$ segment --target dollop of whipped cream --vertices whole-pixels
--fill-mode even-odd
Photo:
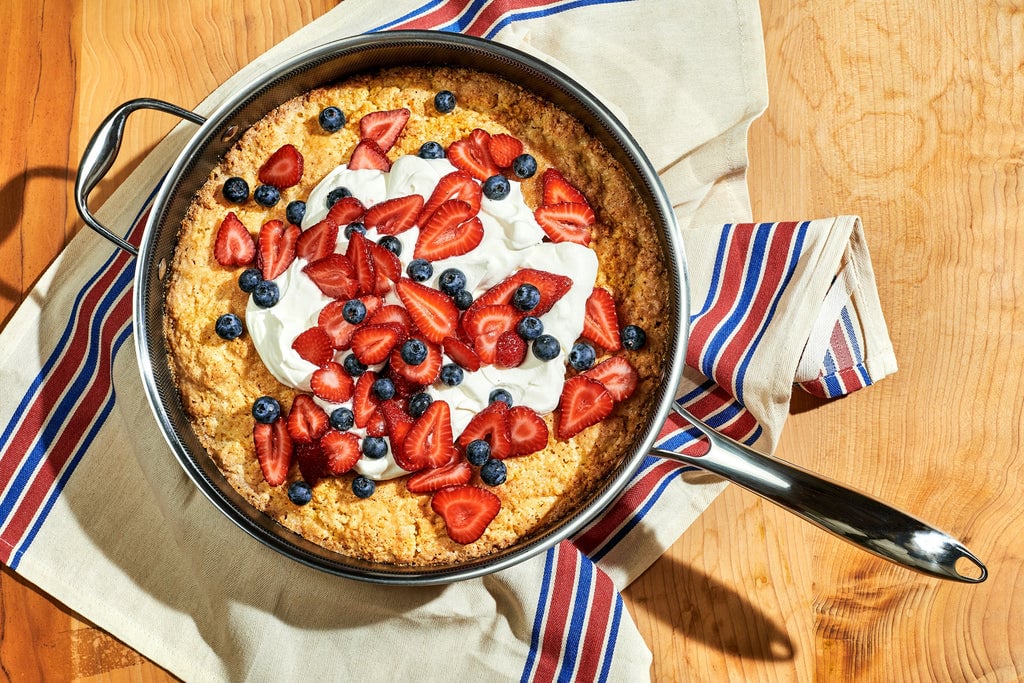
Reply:
[[[485,232],[481,243],[467,254],[433,262],[433,275],[425,284],[436,287],[439,276],[447,267],[462,270],[474,299],[521,268],[528,267],[569,277],[573,281],[570,290],[541,318],[545,332],[558,339],[562,353],[551,361],[541,361],[528,351],[524,362],[514,369],[485,365],[475,372],[466,372],[463,383],[450,387],[438,382],[426,389],[433,399],[446,401],[451,406],[453,434],[457,437],[475,415],[486,407],[492,390],[502,387],[512,395],[514,405],[526,405],[542,415],[556,409],[564,381],[566,355],[582,331],[586,301],[593,290],[598,266],[596,254],[586,246],[567,242],[560,243],[544,242],[545,234],[523,198],[520,184],[512,180],[510,195],[498,201],[483,196],[479,216]],[[255,348],[271,374],[283,384],[308,393],[315,366],[298,355],[291,347],[297,335],[316,325],[320,311],[331,301],[302,270],[308,262],[298,257],[275,281],[281,293],[277,305],[263,310],[249,298],[245,321]],[[310,193],[301,227],[305,230],[322,220],[328,212],[327,197],[332,190],[343,186],[367,208],[385,200],[414,194],[429,198],[441,177],[457,170],[447,159],[425,159],[410,154],[396,159],[389,173],[373,169],[349,169],[345,164],[330,172]],[[408,474],[396,464],[390,450],[384,458],[361,457],[355,468],[362,475],[379,481]],[[400,259],[404,268],[411,259],[420,230],[416,226],[396,236],[403,243]],[[345,253],[348,241],[340,229],[335,251]],[[329,413],[343,404],[333,404],[314,396],[314,400]],[[385,298],[385,304],[402,304],[393,290]],[[380,235],[370,229],[365,236],[375,242]],[[348,351],[338,351],[334,359],[340,363]],[[364,431],[354,427],[352,431],[364,437]]]

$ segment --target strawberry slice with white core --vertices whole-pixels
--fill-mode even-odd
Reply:
[[[316,404],[311,396],[307,394],[298,394],[293,401],[287,420],[287,426],[288,432],[294,442],[299,443],[311,443],[317,441],[325,434],[329,427],[329,418],[322,408]]]
[[[616,351],[621,349],[621,339],[615,303],[611,293],[600,287],[595,287],[585,305],[584,325],[582,331],[582,336],[609,351]]]
[[[627,358],[620,356],[613,356],[584,372],[583,376],[600,382],[606,389],[614,401],[619,402],[629,398],[637,387],[639,378],[637,372]]]
[[[437,208],[426,223],[422,225],[414,250],[414,257],[434,261],[465,254],[478,246],[482,240],[484,235],[483,226],[472,207],[462,200],[452,199],[444,202]]]
[[[273,280],[284,272],[295,258],[297,242],[302,230],[297,226],[275,219],[265,222],[261,228],[257,242],[257,265],[260,269],[265,280]]]
[[[344,197],[337,201],[328,211],[326,219],[332,221],[337,225],[343,227],[364,217],[366,210],[362,203],[355,197]]]
[[[404,108],[392,110],[371,112],[360,119],[360,137],[364,140],[371,140],[385,153],[391,149],[404,128],[410,116],[410,111]]]
[[[298,335],[292,344],[292,349],[305,360],[318,367],[322,366],[333,358],[334,349],[330,338],[324,330],[317,326],[306,330]]]
[[[372,365],[382,362],[388,358],[394,348],[404,340],[405,335],[403,330],[396,325],[388,324],[380,325],[366,325],[358,328],[352,336],[351,345],[352,350],[358,360],[365,365]]]
[[[579,374],[565,382],[559,405],[559,415],[556,432],[559,439],[566,440],[587,428],[605,419],[612,412],[614,405],[611,395],[601,383]]]
[[[358,378],[352,400],[352,408],[354,416],[354,422],[357,427],[365,428],[377,411],[380,402],[373,393],[372,389],[374,383],[378,377],[374,371],[366,371]]]
[[[533,214],[537,222],[551,240],[556,243],[567,242],[572,242],[587,246],[592,238],[589,226],[594,224],[596,218],[591,208],[585,204],[573,202],[565,202],[556,204],[540,206]]]
[[[512,451],[510,455],[516,456],[532,454],[545,448],[548,442],[548,427],[542,417],[528,406],[519,405],[511,408],[508,415],[510,438],[512,445]]]
[[[351,156],[348,166],[349,170],[373,169],[385,172],[389,172],[392,164],[382,149],[372,140],[364,139],[357,144]]]
[[[546,313],[568,292],[572,285],[572,279],[565,276],[530,268],[524,268],[514,273],[504,280],[493,286],[473,302],[469,310],[489,305],[506,304],[511,304],[515,292],[521,285],[530,284],[537,288],[540,294],[539,303],[526,314],[540,316]]]
[[[481,360],[472,347],[457,338],[449,336],[444,338],[442,345],[444,353],[453,361],[465,370],[472,371],[478,370],[481,366]]]
[[[310,262],[323,258],[334,252],[337,240],[338,227],[332,220],[325,219],[305,230],[298,238],[296,244],[296,255]]]
[[[310,381],[311,388],[314,395],[328,402],[339,404],[347,401],[352,397],[354,389],[354,381],[339,363],[331,361],[326,363],[312,374]]]
[[[398,463],[403,469],[411,471],[441,467],[453,462],[457,455],[453,440],[450,406],[444,400],[435,400],[416,421],[406,435],[402,445],[403,461]]]
[[[402,327],[407,333],[414,325],[411,317],[406,309],[401,306],[390,304],[382,307],[372,315],[368,312],[366,324],[374,324],[393,323]]]
[[[462,326],[467,336],[473,343],[473,349],[482,362],[486,364],[494,364],[497,360],[497,346],[499,338],[505,333],[510,331],[514,332],[516,325],[525,314],[513,306],[505,304],[478,307],[468,310],[462,320]]]
[[[446,487],[468,484],[472,477],[473,470],[467,461],[460,460],[442,467],[422,470],[409,476],[406,481],[406,487],[411,492],[417,493],[434,492]]]
[[[427,222],[440,205],[449,200],[456,199],[466,202],[472,207],[474,216],[480,209],[482,198],[482,188],[468,172],[458,170],[441,177],[431,195],[421,210],[417,223],[422,226]]]
[[[431,500],[431,508],[444,519],[449,537],[454,541],[461,544],[468,544],[477,540],[483,535],[491,521],[496,517],[501,507],[501,500],[493,493],[479,487],[464,485],[446,487],[436,492]]]
[[[229,212],[223,220],[216,235],[214,247],[214,257],[221,266],[233,267],[249,265],[256,256],[256,245],[252,236],[234,212]]]
[[[396,235],[406,231],[415,225],[424,205],[424,198],[417,193],[385,200],[369,208],[365,214],[364,223],[367,230],[375,229],[379,235]]]
[[[303,271],[317,286],[328,297],[347,300],[356,297],[360,291],[360,285],[351,262],[344,254],[332,253],[325,257],[309,264],[304,267]]]
[[[347,321],[344,317],[344,307],[347,301],[335,300],[327,304],[320,312],[318,316],[318,326],[326,332],[332,344],[335,349],[344,350],[350,348],[352,336],[358,326]],[[379,296],[369,295],[358,298],[366,307],[366,315],[364,319],[364,323],[374,315],[383,306],[383,301]]]
[[[400,299],[412,318],[414,324],[424,338],[439,345],[447,336],[455,336],[460,313],[451,298],[438,290],[426,286],[407,278],[401,278],[395,286]]]
[[[454,142],[449,146],[447,154],[449,160],[455,167],[465,171],[478,180],[483,181],[492,176],[498,174],[500,170],[493,160],[490,153],[490,134],[480,129],[475,129],[467,138]]]
[[[392,371],[413,385],[425,386],[433,383],[439,378],[442,361],[441,349],[435,344],[425,340],[424,344],[427,350],[427,355],[424,361],[415,365],[406,363],[401,354],[401,345],[396,346],[390,353],[390,367]]]
[[[557,169],[549,168],[542,175],[542,205],[552,205],[567,202],[584,204],[590,206],[583,194],[562,175]]]
[[[354,274],[358,283],[360,294],[375,294],[377,280],[375,263],[367,245],[371,242],[360,233],[352,232],[345,255],[352,265]]]
[[[400,467],[403,460],[403,447],[405,438],[415,421],[408,413],[401,403],[392,399],[380,404],[379,411],[384,421],[386,433],[390,442],[391,451]]]
[[[285,418],[280,417],[271,424],[256,422],[253,429],[253,437],[256,455],[265,479],[270,486],[279,486],[285,482],[291,465],[293,454],[293,443],[288,431]]]
[[[257,176],[261,183],[282,189],[294,186],[301,180],[304,163],[302,155],[294,145],[286,144],[273,153],[258,171]]]
[[[330,474],[337,476],[346,473],[352,469],[361,457],[359,441],[357,436],[350,432],[341,432],[331,429],[321,437],[319,445],[326,459],[326,467]]]
[[[486,440],[491,448],[491,457],[497,459],[503,459],[511,455],[515,449],[511,441],[510,424],[508,415],[510,410],[507,404],[501,401],[495,401],[474,416],[459,436],[458,445],[464,451],[471,441],[478,440]]]
[[[523,151],[523,143],[516,138],[508,134],[500,133],[491,136],[489,143],[489,151],[493,161],[499,168],[509,168],[513,162]]]

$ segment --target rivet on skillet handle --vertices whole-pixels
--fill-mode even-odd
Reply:
[[[709,439],[712,449],[704,456],[693,456],[652,448],[654,454],[691,465],[719,475],[775,503],[823,529],[879,557],[934,577],[978,584],[987,578],[987,568],[964,545],[950,536],[905,513],[871,497],[781,460],[765,456],[719,434],[674,403],[674,409]],[[957,565],[970,564],[977,572],[970,575],[963,573]]]
[[[75,201],[78,212],[88,226],[116,245],[134,256],[139,255],[136,247],[100,223],[89,210],[87,201],[89,194],[110,169],[119,152],[123,137],[125,123],[129,115],[140,109],[153,109],[176,115],[191,122],[201,125],[206,122],[204,118],[190,111],[164,101],[148,98],[138,98],[126,102],[115,109],[103,122],[96,131],[86,147],[77,173],[75,187]]]

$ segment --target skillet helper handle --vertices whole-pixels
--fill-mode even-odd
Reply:
[[[138,253],[136,247],[100,223],[93,215],[89,209],[87,200],[90,193],[111,168],[119,152],[123,138],[125,124],[129,115],[140,109],[153,109],[172,114],[199,125],[204,124],[206,119],[190,111],[164,101],[148,98],[137,98],[121,104],[102,122],[87,145],[77,172],[75,186],[75,201],[78,212],[87,225],[120,248],[134,256]]]
[[[663,457],[695,466],[723,477],[781,506],[821,528],[877,556],[934,577],[978,584],[987,578],[986,566],[957,540],[915,518],[876,499],[786,462],[763,455],[719,434],[675,404],[677,411],[709,439],[712,448],[704,456],[692,456],[659,449],[651,451]],[[974,567],[970,574],[960,570]]]

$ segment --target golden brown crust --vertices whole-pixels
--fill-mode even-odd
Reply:
[[[233,487],[259,509],[288,528],[329,549],[366,560],[407,565],[445,564],[492,553],[550,526],[585,501],[621,461],[621,455],[642,433],[653,407],[649,398],[661,381],[666,348],[668,280],[655,227],[622,169],[573,117],[502,79],[461,69],[409,67],[355,77],[342,84],[313,91],[279,106],[244,134],[199,190],[183,224],[167,288],[165,331],[171,354],[172,371],[197,435]],[[540,204],[540,172],[554,165],[589,198],[598,219],[591,246],[599,257],[598,284],[614,293],[622,322],[638,324],[649,333],[648,346],[628,356],[642,378],[635,396],[617,406],[611,417],[563,443],[550,436],[548,448],[534,455],[507,459],[508,481],[492,489],[502,500],[501,512],[478,541],[463,546],[448,539],[443,521],[430,510],[430,495],[408,493],[404,478],[379,483],[374,496],[358,500],[351,491],[352,474],[317,483],[312,503],[299,507],[288,501],[287,486],[271,487],[265,482],[253,450],[251,404],[260,395],[275,396],[287,411],[296,392],[280,384],[268,373],[247,336],[228,342],[214,334],[214,320],[229,311],[244,318],[247,296],[236,286],[240,269],[221,267],[213,258],[213,241],[224,214],[233,210],[253,235],[269,218],[283,219],[287,202],[304,198],[325,174],[348,159],[358,139],[358,121],[369,112],[407,107],[413,113],[389,158],[416,153],[423,141],[435,140],[446,146],[476,128],[513,134],[538,159],[539,173],[522,184],[528,205]],[[250,201],[241,207],[228,204],[219,192],[225,178],[241,175],[255,188],[257,170],[266,158],[286,142],[297,146],[306,160],[302,182],[283,191],[281,201],[271,210]],[[334,134],[323,133],[316,122],[319,111],[330,103],[346,112],[346,128]],[[444,116],[433,109],[433,95],[444,88],[457,94],[458,108]]]

